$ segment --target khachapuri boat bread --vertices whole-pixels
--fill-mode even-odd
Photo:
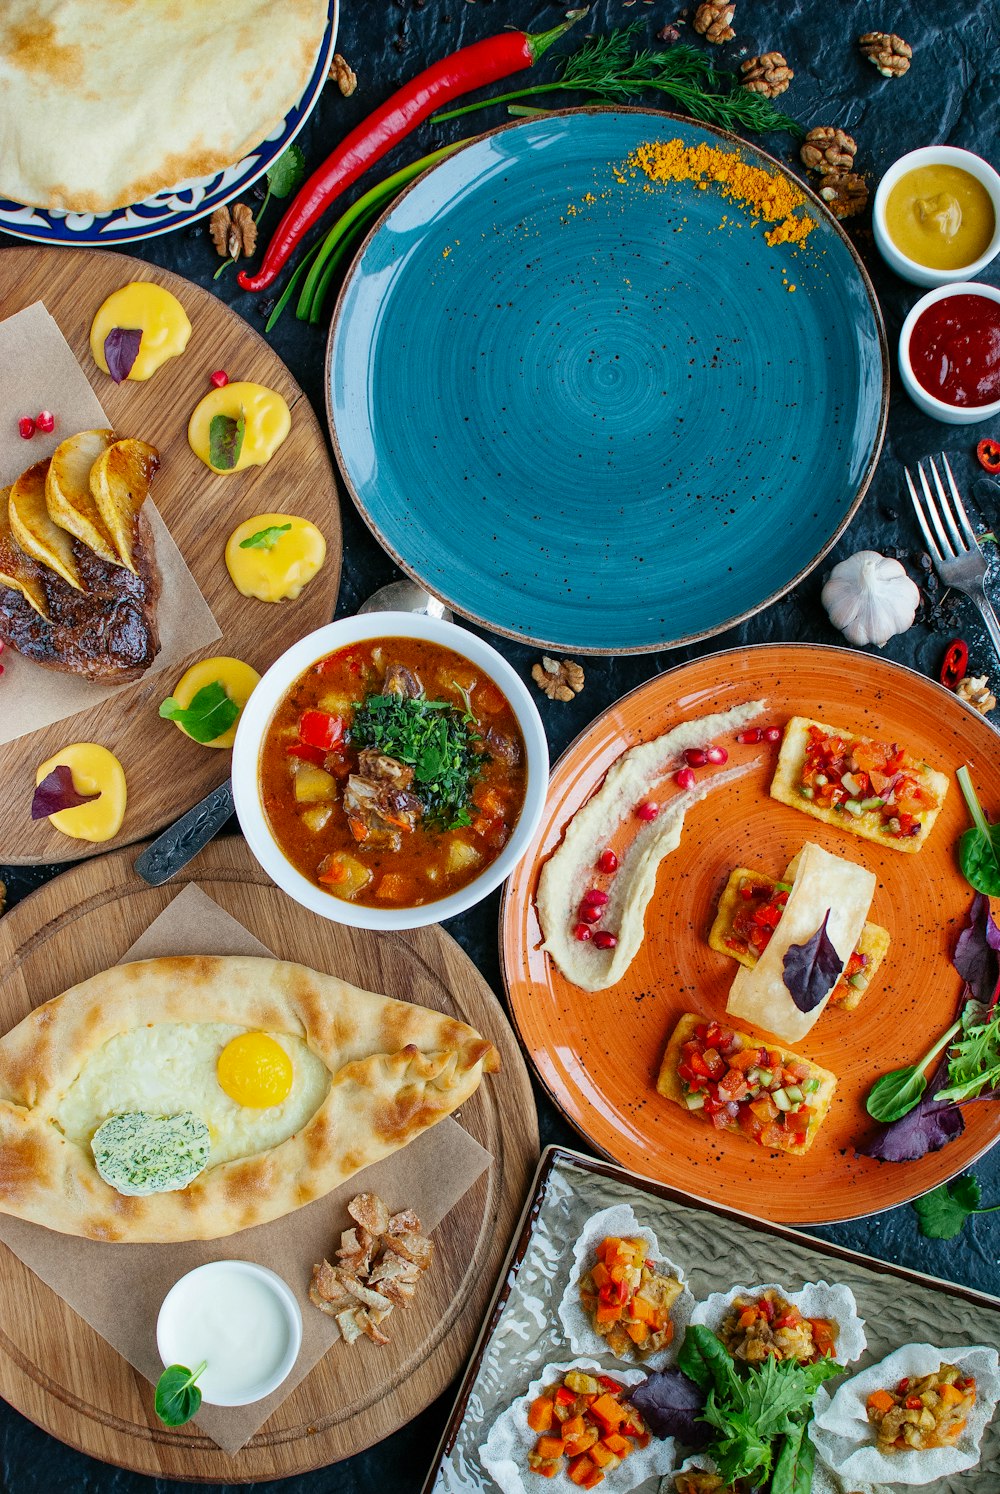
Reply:
[[[328,18],[328,0],[242,0],[239,11],[195,0],[29,0],[3,0],[0,21],[0,196],[41,208],[102,214],[236,163],[269,136],[303,94],[316,63]]]
[[[463,1023],[439,1012],[367,991],[307,967],[267,958],[192,956],[138,961],[103,972],[38,1007],[0,1040],[0,1211],[67,1233],[107,1241],[170,1241],[215,1238],[278,1218],[322,1196],[367,1165],[401,1148],[467,1100],[499,1061],[491,1042]]]
[[[600,787],[567,823],[561,843],[542,866],[535,903],[547,953],[567,980],[587,991],[606,990],[623,978],[643,941],[645,911],[654,892],[661,861],[680,845],[686,811],[712,791],[734,781],[757,766],[751,763],[716,773],[699,785],[678,792],[649,819],[635,813],[658,784],[683,763],[685,749],[704,747],[745,726],[763,711],[765,702],[759,699],[723,712],[685,721],[664,734],[628,749],[609,769]],[[574,935],[574,911],[593,878],[595,865],[602,850],[630,819],[635,819],[639,829],[616,863],[616,874],[608,890],[601,935],[583,941]]]
[[[772,798],[865,839],[912,855],[919,851],[926,840],[947,794],[948,777],[918,759],[897,743],[867,738],[845,728],[827,725],[805,717],[792,717],[786,727],[770,792]]]
[[[730,990],[726,1012],[789,1043],[806,1036],[825,1009],[860,939],[876,887],[875,873],[806,842],[799,854],[790,891],[776,929],[752,969],[740,967]]]
[[[680,1017],[665,1050],[656,1085],[659,1094],[710,1122],[718,1130],[734,1132],[762,1146],[801,1155],[810,1147],[832,1102],[837,1080],[832,1072],[773,1042],[765,1042],[691,1012]]]

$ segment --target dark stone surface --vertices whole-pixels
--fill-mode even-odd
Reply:
[[[838,124],[854,134],[860,147],[856,166],[874,184],[896,156],[922,144],[948,142],[995,156],[1000,110],[996,60],[1000,35],[997,8],[970,0],[886,0],[873,10],[832,0],[794,0],[782,7],[739,1],[735,41],[712,52],[721,65],[735,67],[743,56],[777,47],[797,73],[781,105],[805,125]],[[819,605],[822,578],[833,561],[864,547],[899,553],[922,586],[919,537],[903,490],[901,464],[945,448],[967,496],[977,475],[975,440],[997,429],[939,426],[920,415],[902,393],[893,359],[901,320],[921,292],[890,275],[874,250],[867,217],[850,230],[875,283],[885,317],[894,369],[888,438],[873,484],[855,520],[827,562],[780,604],[704,646],[654,655],[586,661],[586,690],[571,705],[541,702],[554,758],[590,720],[621,694],[663,670],[714,648],[784,640],[840,641]],[[300,140],[311,168],[379,101],[431,60],[510,24],[542,31],[559,21],[561,6],[521,0],[345,0],[339,48],[359,75],[358,93],[348,101],[330,84]],[[973,1220],[958,1241],[938,1243],[919,1238],[913,1211],[906,1207],[816,1234],[992,1292],[1000,1292],[1000,1224],[993,1215]],[[114,1470],[66,1449],[0,1403],[0,1484],[7,1494],[45,1494],[61,1488],[106,1494],[172,1494],[185,1486]],[[300,1479],[253,1486],[290,1494],[407,1494],[420,1488],[451,1403],[447,1394],[414,1422],[369,1452]],[[925,619],[889,644],[884,655],[936,675],[946,641],[957,633],[969,640],[973,669],[997,675],[975,608],[958,598],[951,613]],[[344,510],[344,570],[337,615],[350,614],[369,593],[398,574],[347,501]],[[272,335],[272,342],[321,412],[325,329],[305,327],[286,314]],[[138,254],[209,287],[217,263],[203,225],[149,242]],[[500,987],[496,934],[498,894],[449,926],[497,991]],[[915,50],[912,68],[902,80],[884,81],[856,50],[856,35],[871,28],[900,32]],[[596,31],[635,21],[652,37],[677,11],[662,0],[598,0],[588,26]],[[382,176],[451,138],[505,121],[500,109],[436,129],[426,126],[375,170]],[[538,1092],[542,1140],[586,1146]],[[259,302],[240,292],[229,271],[212,288],[258,327],[263,323]],[[57,867],[6,872],[11,904],[57,871]],[[976,1167],[987,1202],[1000,1202],[1000,1153],[995,1152]],[[524,675],[537,655],[530,647],[493,639]],[[990,530],[1000,519],[996,485],[980,500],[983,523]],[[795,155],[787,136],[763,141],[776,155]],[[546,59],[537,76],[551,76],[555,65]],[[263,236],[279,214],[271,207]],[[983,277],[998,283],[996,263]]]

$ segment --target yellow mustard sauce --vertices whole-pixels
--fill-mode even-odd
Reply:
[[[971,264],[987,250],[995,230],[995,215],[990,194],[980,181],[963,169],[947,163],[939,163],[915,168],[904,174],[888,194],[885,211],[887,232],[895,246],[912,261],[932,269],[955,270]]]

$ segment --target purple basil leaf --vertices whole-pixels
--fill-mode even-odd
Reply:
[[[104,354],[110,376],[117,385],[127,379],[137,358],[142,336],[142,329],[114,327],[107,335],[104,345]]]
[[[81,794],[74,788],[70,766],[59,764],[35,788],[31,808],[31,820],[45,818],[59,811],[79,806],[100,797],[99,793]]]
[[[952,1101],[936,1101],[935,1094],[946,1083],[947,1063],[946,1057],[936,1068],[918,1105],[899,1120],[886,1125],[879,1126],[869,1142],[855,1149],[858,1154],[889,1162],[915,1161],[932,1151],[937,1151],[963,1133],[965,1126],[960,1107]]]
[[[675,1437],[686,1445],[696,1450],[706,1448],[713,1434],[711,1427],[698,1419],[705,1407],[705,1394],[677,1368],[670,1368],[661,1372],[652,1372],[646,1380],[630,1392],[629,1398],[639,1411],[651,1432],[659,1438]]]
[[[819,928],[813,936],[802,945],[790,945],[784,957],[783,966],[784,983],[798,1009],[804,1013],[813,1011],[832,990],[844,967],[844,963],[826,932],[830,913],[828,909]]]
[[[995,997],[1000,979],[1000,931],[992,917],[989,899],[978,893],[972,901],[967,924],[959,936],[953,958],[954,965],[967,984],[971,997],[985,1007],[989,1007]]]

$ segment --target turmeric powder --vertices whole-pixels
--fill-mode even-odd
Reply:
[[[763,235],[769,245],[791,244],[802,246],[817,222],[806,214],[795,216],[795,210],[804,206],[807,199],[784,174],[746,163],[738,153],[703,144],[688,147],[679,139],[641,143],[629,156],[625,165],[633,171],[640,170],[653,182],[696,181],[701,190],[707,190],[708,181],[716,183],[724,196],[739,203],[756,218],[776,225]]]

